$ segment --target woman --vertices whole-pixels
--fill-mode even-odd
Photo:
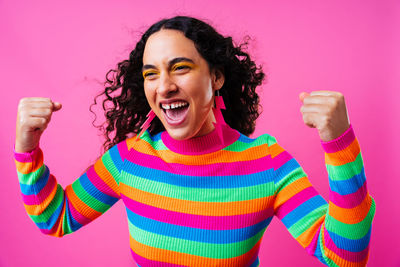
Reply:
[[[371,225],[376,205],[367,190],[360,148],[349,121],[343,96],[339,92],[321,91],[300,94],[304,123],[309,126],[317,128],[324,148],[331,189],[329,205],[313,188],[299,164],[268,133],[253,140],[248,137],[254,130],[259,100],[255,89],[263,80],[264,74],[241,48],[233,46],[231,38],[225,38],[204,22],[188,17],[176,17],[160,21],[149,28],[131,53],[129,59],[118,63],[118,69],[108,72],[103,107],[112,103],[112,107],[105,110],[107,119],[105,153],[96,163],[64,191],[43,162],[43,155],[39,145],[40,136],[47,126],[53,112],[61,109],[61,104],[45,98],[25,98],[20,101],[18,114],[15,156],[24,202],[28,213],[43,233],[58,236],[72,233],[101,215],[120,199],[124,201],[128,217],[131,253],[138,266],[259,266],[258,250],[263,235],[275,214],[282,221],[292,235],[307,251],[328,266],[363,266],[367,263]]]

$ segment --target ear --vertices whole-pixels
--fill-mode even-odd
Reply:
[[[224,76],[223,72],[218,69],[216,69],[213,71],[212,78],[212,86],[214,90],[218,90],[221,89],[224,84],[225,80],[225,76]]]

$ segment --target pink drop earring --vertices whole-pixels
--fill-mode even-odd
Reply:
[[[215,118],[215,122],[213,122],[215,129],[218,135],[220,140],[221,140],[222,144],[224,144],[224,142],[222,130],[222,126],[227,124],[226,123],[224,119],[221,110],[222,109],[226,109],[223,99],[223,97],[219,95],[219,90],[216,91],[215,102],[215,106],[213,109],[214,116]]]
[[[135,141],[137,141],[140,137],[150,126],[151,122],[155,117],[156,115],[152,109],[151,109],[149,113],[146,115],[147,119],[146,120],[141,126],[141,130],[139,134],[136,137]]]

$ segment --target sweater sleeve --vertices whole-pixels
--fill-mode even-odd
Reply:
[[[272,158],[276,167],[274,212],[276,216],[281,220],[290,233],[306,250],[309,254],[315,256],[324,264],[330,266],[366,266],[369,254],[369,246],[372,222],[375,212],[375,202],[368,192],[362,157],[359,144],[351,125],[349,129],[341,136],[334,140],[327,142],[320,141],[325,152],[325,163],[329,178],[330,191],[328,204],[312,186],[305,173],[294,158],[277,144],[273,137],[275,145],[270,146]]]
[[[123,160],[118,148],[122,147],[122,143],[113,147],[104,154],[92,165],[76,180],[64,189],[57,181],[48,168],[44,163],[42,150],[38,147],[33,151],[26,153],[18,153],[14,151],[14,155],[23,202],[26,210],[29,216],[41,231],[46,234],[58,237],[74,232],[95,219],[105,212],[120,199],[119,188],[119,178]]]

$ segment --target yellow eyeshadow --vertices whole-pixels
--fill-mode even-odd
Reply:
[[[182,62],[178,63],[174,65],[173,64],[172,70],[174,71],[179,67],[183,66],[187,66],[193,68],[195,67],[195,65],[191,63],[187,62]]]
[[[153,69],[148,69],[150,70],[147,70],[142,73],[144,80],[149,73],[155,74],[159,74],[159,72]]]

